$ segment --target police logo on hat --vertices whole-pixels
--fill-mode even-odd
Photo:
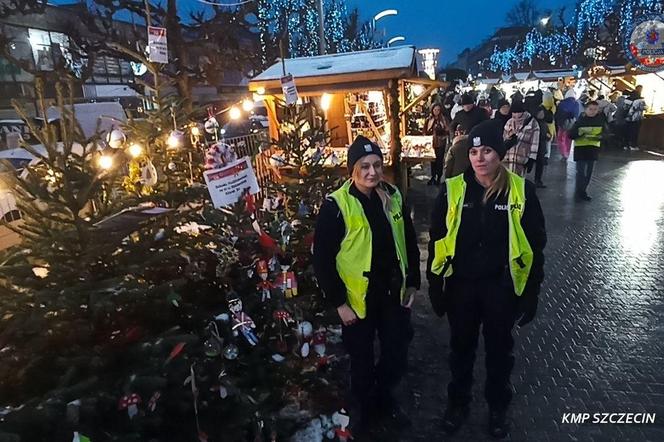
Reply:
[[[473,146],[476,147],[481,146],[481,138],[479,137],[474,137],[473,140]]]
[[[372,152],[372,150],[373,150],[371,145],[369,144],[365,144],[364,147],[365,151],[368,152]]]

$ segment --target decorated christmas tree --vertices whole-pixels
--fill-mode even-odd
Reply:
[[[15,227],[23,242],[6,252],[0,272],[6,293],[1,299],[0,346],[3,350],[0,384],[3,412],[0,433],[20,435],[21,440],[80,440],[163,441],[188,440],[235,441],[283,440],[315,416],[336,410],[340,380],[334,367],[340,361],[331,351],[339,340],[339,330],[328,325],[310,263],[313,221],[323,197],[336,181],[323,167],[329,135],[322,120],[314,125],[308,123],[313,111],[309,106],[284,109],[287,118],[271,147],[272,163],[282,179],[263,188],[260,194],[243,193],[235,203],[214,208],[202,173],[221,173],[241,161],[222,140],[206,146],[198,123],[178,110],[177,98],[156,94],[155,107],[144,121],[132,120],[107,132],[86,138],[77,125],[75,109],[63,88],[57,99],[61,118],[33,130],[44,150],[24,145],[37,159],[8,178],[24,220]],[[321,430],[333,430],[331,420],[317,421]]]

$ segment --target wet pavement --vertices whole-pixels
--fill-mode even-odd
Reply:
[[[507,441],[664,441],[664,158],[642,152],[613,152],[604,153],[597,165],[588,192],[594,199],[590,203],[573,201],[575,162],[564,163],[554,156],[544,176],[548,189],[537,190],[546,216],[549,241],[546,251],[546,279],[541,292],[538,315],[533,323],[515,331],[516,365],[512,377],[515,393],[510,413],[513,431]],[[398,438],[403,441],[475,441],[490,440],[486,434],[487,408],[483,398],[484,354],[481,339],[475,369],[474,401],[470,418],[455,437],[446,437],[440,428],[450,373],[447,364],[449,330],[446,318],[441,320],[431,312],[425,283],[413,316],[416,333],[411,349],[411,370],[403,386],[403,405],[414,420],[414,428]],[[430,206],[438,189],[424,185],[426,176],[415,177],[410,196],[422,249],[422,270],[425,266]],[[641,412],[656,413],[655,424],[562,424],[563,414],[570,412],[605,413]]]

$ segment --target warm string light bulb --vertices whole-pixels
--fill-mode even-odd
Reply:
[[[254,104],[252,100],[246,99],[242,101],[242,107],[245,112],[251,112],[254,108]]]
[[[129,149],[129,153],[133,158],[137,158],[143,154],[143,148],[140,144],[134,143],[130,145]]]
[[[110,170],[113,166],[113,157],[109,155],[103,154],[105,155],[100,156],[98,160],[98,165],[101,169],[106,170]]]
[[[241,111],[239,108],[235,107],[231,107],[231,108],[229,111],[229,115],[230,119],[234,120],[238,120],[241,116]]]

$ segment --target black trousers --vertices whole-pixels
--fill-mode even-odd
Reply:
[[[444,144],[434,148],[435,160],[431,164],[431,175],[433,180],[439,183],[443,175],[444,162],[446,151],[447,146],[447,142],[445,140]]]
[[[448,301],[448,318],[451,334],[450,343],[451,351],[449,357],[452,379],[448,386],[448,400],[451,405],[466,406],[472,401],[471,391],[473,382],[473,369],[481,324],[485,344],[487,376],[485,386],[485,397],[491,409],[502,410],[507,408],[512,398],[512,391],[510,377],[514,364],[512,330],[516,315],[516,297],[510,282],[505,277],[487,280],[466,280],[450,278],[446,291]]]
[[[638,147],[638,142],[640,129],[641,125],[641,120],[637,121],[631,121],[627,122],[627,127],[628,143],[630,147]]]
[[[370,288],[367,298],[367,317],[349,326],[343,326],[342,331],[343,342],[351,361],[351,392],[354,400],[367,407],[374,394],[383,399],[391,399],[391,392],[396,387],[407,370],[408,348],[413,336],[410,314],[410,309],[401,306],[399,296],[390,295],[387,288]],[[377,364],[374,352],[374,342],[378,336],[380,352]]]

